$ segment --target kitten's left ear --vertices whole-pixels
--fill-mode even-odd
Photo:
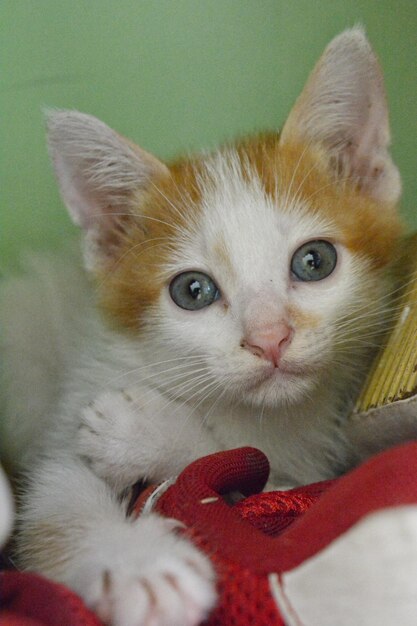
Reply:
[[[358,188],[380,201],[394,203],[398,200],[401,192],[400,175],[389,154],[390,136],[388,112],[382,74],[378,61],[362,29],[356,28],[341,33],[329,44],[309,78],[307,83],[290,114],[281,134],[281,142],[318,142],[327,150],[334,170],[340,178],[351,177]]]

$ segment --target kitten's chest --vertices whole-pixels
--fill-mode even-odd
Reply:
[[[278,408],[274,411],[263,411],[252,408],[230,406],[221,414],[213,415],[206,419],[206,427],[220,450],[249,446],[259,449],[267,456],[270,466],[270,474],[267,486],[268,490],[315,482],[332,477],[337,473],[334,466],[335,458],[342,464],[346,453],[344,442],[340,437],[328,407],[318,407],[315,415],[306,408],[305,414],[301,411],[295,411],[290,414],[283,409]]]

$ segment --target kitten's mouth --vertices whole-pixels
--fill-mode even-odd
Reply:
[[[308,377],[314,374],[313,368],[298,364],[282,363],[276,367],[271,364],[264,367],[253,380],[251,386],[254,389],[265,383],[270,383],[275,381],[283,383],[287,383],[293,380]]]

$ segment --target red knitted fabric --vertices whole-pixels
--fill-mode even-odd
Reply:
[[[268,478],[269,466],[267,459],[260,451],[252,448],[244,448],[210,455],[197,461],[184,470],[173,485],[159,499],[155,508],[162,514],[183,521],[189,529],[186,533],[202,550],[209,554],[216,568],[219,580],[219,604],[207,623],[210,626],[284,626],[284,622],[271,595],[267,573],[271,570],[262,563],[264,556],[263,544],[269,535],[275,535],[290,524],[316,501],[329,483],[321,483],[287,492],[275,492],[252,495],[263,488]],[[232,506],[227,505],[222,496],[237,491],[249,497]],[[136,509],[140,509],[146,495],[141,497]]]
[[[323,549],[367,514],[388,507],[417,503],[417,444],[413,443],[397,447],[379,455],[338,480],[319,483],[289,491],[250,495],[253,491],[261,489],[266,482],[268,470],[267,460],[259,450],[244,448],[216,454],[200,460],[189,466],[156,502],[155,509],[162,514],[182,521],[187,527],[186,534],[209,555],[216,568],[219,580],[219,604],[208,620],[207,626],[283,626],[284,622],[271,593],[268,576],[274,573],[278,576],[294,568]],[[222,496],[237,490],[249,497],[232,506],[228,505]]]
[[[244,448],[220,453],[201,459],[189,466],[157,500],[154,508],[163,515],[176,518],[187,526],[186,534],[212,559],[218,574],[219,602],[205,626],[285,626],[271,591],[269,575],[274,574],[279,577],[315,555],[368,514],[385,508],[417,503],[417,443],[409,443],[376,456],[342,478],[284,492],[259,493],[268,478],[268,461],[261,452],[252,448]],[[4,572],[0,576],[0,626],[99,626],[99,622],[73,593],[62,586],[28,573]],[[223,496],[234,492],[245,494],[246,498],[233,505],[227,504]],[[134,509],[138,514],[150,491],[139,497]]]
[[[260,530],[264,533],[275,537],[289,526],[313,504],[330,485],[333,481],[324,481],[312,484],[305,487],[300,487],[286,491],[278,491],[256,494],[248,497],[235,504],[235,509],[241,518]]]
[[[0,626],[100,626],[101,623],[95,615],[87,609],[80,598],[70,590],[62,585],[55,583],[35,574],[8,571],[0,573]]]

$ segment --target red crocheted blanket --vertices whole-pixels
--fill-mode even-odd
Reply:
[[[287,624],[315,624],[317,608],[313,605],[311,623],[302,613],[310,601],[305,594],[299,601],[296,584],[304,575],[303,564],[307,562],[315,577],[321,573],[326,579],[326,558],[333,555],[334,546],[344,546],[373,514],[417,504],[417,443],[409,443],[378,455],[342,478],[282,492],[260,493],[268,477],[268,460],[258,449],[246,448],[223,452],[201,459],[187,467],[173,484],[144,492],[134,504],[134,514],[139,515],[144,507],[181,521],[186,527],[184,531],[213,561],[218,574],[219,603],[207,622],[209,626],[231,625],[283,626]],[[97,626],[99,622],[78,597],[64,587],[32,574],[8,571],[0,574],[0,626]],[[231,505],[228,494],[241,493],[243,498]],[[401,624],[412,624],[399,614]],[[315,562],[320,566],[315,574]],[[349,568],[345,563],[347,578]],[[417,598],[414,602],[417,611]]]

